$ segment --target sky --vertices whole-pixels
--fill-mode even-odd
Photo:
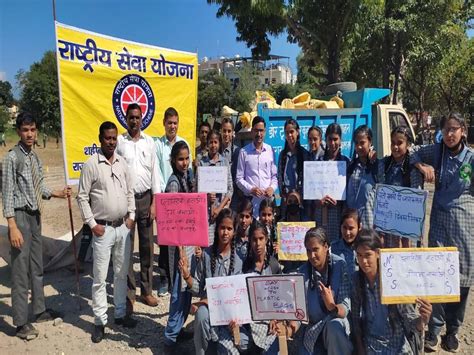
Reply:
[[[236,55],[249,56],[251,52],[244,42],[236,42],[237,33],[233,21],[227,17],[216,18],[217,6],[207,4],[206,0],[56,0],[56,17],[59,22],[102,34],[161,47],[198,53],[200,61],[204,56],[211,58],[222,56],[232,57]],[[41,59],[45,51],[55,49],[55,38],[52,0],[0,0],[0,80],[7,80],[15,87],[15,75],[19,69],[28,70],[31,64]],[[272,38],[272,53],[290,57],[290,66],[296,74],[296,57],[300,50],[298,45],[287,43],[285,33],[277,38]]]

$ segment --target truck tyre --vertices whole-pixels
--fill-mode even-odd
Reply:
[[[354,82],[341,82],[337,83],[329,84],[325,89],[325,94],[328,95],[333,95],[337,93],[337,91],[341,91],[342,93],[346,92],[355,91],[357,90],[357,84]]]

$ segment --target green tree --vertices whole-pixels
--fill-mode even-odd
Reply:
[[[269,92],[276,100],[278,104],[281,104],[282,100],[295,97],[298,93],[295,85],[287,84],[281,84],[277,85],[273,85],[269,87]]]
[[[10,119],[10,115],[8,111],[6,106],[0,105],[0,133],[5,132],[8,125]]]
[[[255,93],[259,86],[259,82],[258,77],[253,66],[249,64],[244,65],[235,71],[239,80],[235,90],[233,91],[231,100],[232,108],[240,112],[246,111],[250,112],[253,106],[255,99]]]
[[[198,88],[198,115],[209,113],[213,114],[220,111],[224,105],[229,105],[231,94],[231,87],[230,82],[221,75],[219,75],[217,71],[211,71],[199,77]]]
[[[0,105],[3,106],[10,107],[14,104],[14,100],[12,92],[12,87],[9,81],[0,81]]]
[[[56,54],[52,51],[47,51],[39,62],[33,63],[27,72],[21,70],[17,73],[16,78],[21,91],[20,102],[20,109],[31,113],[36,116],[41,123],[42,129],[52,136],[60,135],[61,127],[61,121],[59,101],[58,79],[57,74]]]

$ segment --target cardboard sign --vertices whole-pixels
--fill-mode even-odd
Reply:
[[[210,316],[210,322],[212,326],[228,325],[232,321],[236,321],[239,325],[251,323],[251,318],[246,279],[250,275],[255,274],[242,274],[238,275],[221,277],[206,278],[207,297]]]
[[[198,192],[211,193],[227,193],[228,183],[228,172],[229,168],[226,166],[199,166],[197,175],[198,179]]]
[[[303,188],[305,200],[319,200],[328,195],[337,200],[346,200],[346,171],[347,169],[345,161],[305,161],[304,163],[303,180],[304,184]]]
[[[306,300],[306,294],[304,284],[304,279],[302,274],[289,274],[285,275],[257,276],[247,277],[247,282],[252,320],[256,321],[267,320],[290,320],[307,321],[308,319]]]
[[[207,204],[207,195],[203,193],[160,193],[155,195],[156,217],[158,244],[172,246],[200,246],[205,247],[209,246],[208,227]]]
[[[304,244],[304,238],[307,231],[311,228],[315,227],[315,222],[279,222],[277,225],[277,240],[279,247],[278,256],[279,260],[303,261],[307,260],[306,250]]]
[[[416,298],[423,298],[433,303],[460,302],[459,255],[457,248],[453,247],[447,248],[409,248],[381,249],[380,258],[381,296],[382,304],[415,303]]]
[[[376,189],[374,208],[374,226],[377,231],[418,240],[423,234],[426,210],[426,204],[428,191],[418,189],[388,185],[381,184],[377,184]]]

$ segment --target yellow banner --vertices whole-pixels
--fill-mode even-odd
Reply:
[[[294,261],[307,261],[307,255],[304,243],[304,239],[307,231],[311,228],[315,227],[317,223],[313,222],[277,222],[277,240],[279,249],[278,252],[278,256],[279,260]]]
[[[198,63],[197,54],[172,50],[128,41],[64,25],[56,22],[56,42],[62,116],[62,136],[66,176],[69,184],[77,183],[83,163],[101,146],[98,137],[100,124],[108,120],[117,124],[120,134],[126,131],[125,115],[127,106],[135,101],[142,107],[143,121],[142,130],[153,138],[164,135],[163,119],[164,111],[169,107],[173,107],[179,112],[179,127],[178,134],[191,145],[190,150],[194,151],[196,126]]]

